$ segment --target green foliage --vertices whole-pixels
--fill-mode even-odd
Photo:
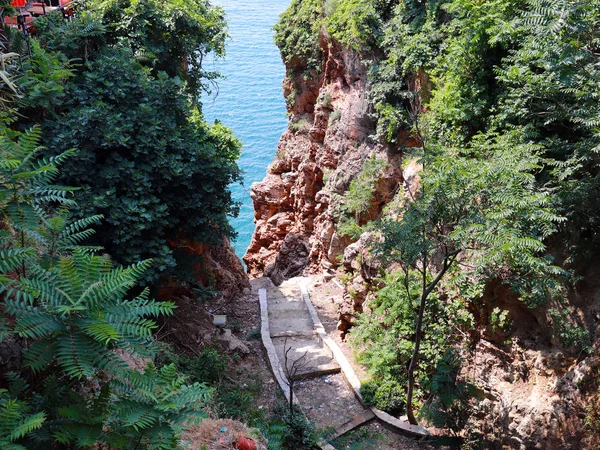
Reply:
[[[183,426],[202,417],[201,408],[206,405],[211,392],[204,384],[187,385],[172,365],[157,371],[150,362],[144,374],[129,370],[120,355],[151,357],[154,349],[152,331],[156,326],[153,317],[173,312],[174,304],[170,302],[159,303],[149,299],[148,288],[140,292],[137,286],[140,278],[150,265],[149,261],[114,268],[109,257],[96,255],[96,249],[76,246],[78,242],[90,236],[87,225],[96,224],[100,217],[70,221],[67,206],[74,204],[67,196],[74,190],[50,184],[58,174],[57,164],[62,163],[67,155],[40,159],[39,129],[35,128],[23,133],[8,129],[2,121],[3,131],[0,141],[0,177],[4,180],[0,192],[0,210],[2,217],[2,233],[0,237],[0,304],[3,315],[12,320],[0,322],[0,335],[16,335],[28,344],[24,351],[24,375],[34,374],[37,392],[32,391],[23,379],[10,375],[9,393],[0,390],[0,442],[3,448],[87,447],[101,442],[115,448],[128,448],[142,441],[146,448],[176,449]],[[138,296],[130,291],[138,289]]]
[[[119,29],[118,37],[101,23],[100,11],[108,12],[98,6],[69,23],[41,22],[39,33],[43,49],[35,48],[34,61],[43,60],[46,67],[62,67],[66,57],[86,60],[86,64],[71,67],[70,72],[56,69],[55,90],[48,89],[50,99],[36,95],[28,96],[26,115],[42,120],[48,156],[72,147],[78,147],[78,157],[68,162],[61,178],[64,183],[82,187],[75,195],[78,205],[76,212],[79,218],[102,215],[106,220],[96,227],[97,235],[91,242],[100,244],[121,264],[130,264],[151,257],[155,263],[145,276],[145,282],[155,282],[162,276],[187,276],[186,263],[198,264],[202,261],[190,262],[182,248],[190,248],[189,242],[216,244],[225,236],[232,237],[234,233],[227,220],[227,215],[238,213],[227,186],[240,178],[236,163],[241,145],[228,129],[219,123],[210,126],[203,121],[198,110],[190,107],[185,84],[160,68],[148,68],[136,60],[132,42],[121,34],[130,28]],[[25,86],[32,85],[49,70],[32,64]],[[160,47],[160,39],[167,39],[166,30],[157,24],[156,34],[147,44]],[[157,18],[160,8],[153,10],[146,19]],[[176,51],[183,54],[185,47],[182,42]],[[204,52],[218,44],[207,43]],[[185,42],[187,30],[178,39]],[[48,120],[48,112],[57,119]]]
[[[508,319],[508,315],[509,311],[507,310],[502,310],[496,306],[492,311],[490,318],[490,322],[492,326],[492,332],[501,331],[507,331],[512,326],[512,320]]]
[[[321,24],[322,8],[322,0],[293,0],[287,10],[282,14],[278,23],[274,26],[275,34],[275,43],[279,48],[284,61],[287,65],[302,70],[320,72],[321,68],[322,53],[319,43],[319,36]]]
[[[366,50],[378,40],[380,33],[381,20],[376,7],[378,2],[371,0],[329,0],[326,2],[327,24],[327,29],[330,35],[345,46],[359,50]]]
[[[438,362],[435,372],[431,379],[429,387],[430,396],[420,413],[436,427],[449,429],[457,433],[464,429],[473,410],[472,400],[477,393],[475,386],[459,379],[460,363],[461,357],[450,348]]]
[[[222,379],[227,370],[227,357],[218,353],[214,348],[207,347],[202,350],[199,356],[192,358],[188,358],[184,356],[179,357],[177,363],[178,369],[183,373],[187,374],[192,381],[208,383],[214,385],[222,381]]]
[[[200,90],[210,90],[207,82],[218,77],[218,73],[205,71],[202,66],[203,59],[212,53],[218,56],[224,56],[227,31],[223,10],[210,4],[207,0],[171,0],[167,1],[149,0],[104,0],[100,2],[88,2],[86,6],[91,9],[90,14],[107,28],[109,42],[117,42],[129,46],[137,61],[151,68],[155,74],[164,70],[171,78],[177,76],[187,81],[187,92],[197,100]]]
[[[337,198],[337,204],[334,210],[334,215],[338,221],[338,233],[343,236],[348,236],[357,241],[363,231],[361,225],[376,218],[370,216],[371,203],[377,182],[381,174],[387,167],[387,163],[373,155],[365,160],[361,171],[357,176],[353,178],[350,184],[349,189],[341,198]]]
[[[561,294],[561,281],[567,273],[555,265],[546,250],[545,241],[558,230],[558,226],[565,221],[550,204],[550,190],[539,185],[533,173],[543,163],[538,146],[525,143],[514,145],[515,135],[499,136],[480,135],[469,150],[445,148],[443,153],[430,155],[423,178],[426,188],[423,196],[408,204],[401,221],[385,220],[386,241],[381,250],[392,258],[412,266],[426,249],[431,255],[438,251],[453,252],[460,251],[475,265],[468,270],[473,280],[499,277],[514,290],[527,305],[538,305],[552,297]]]
[[[132,371],[127,379],[112,383],[116,399],[114,403],[115,415],[121,428],[114,443],[107,440],[117,448],[127,448],[136,441],[148,449],[179,449],[179,437],[185,426],[197,424],[207,415],[201,409],[207,405],[211,391],[203,384],[196,383],[189,385],[184,377],[178,376],[175,365],[167,365],[158,370],[150,363],[143,373]],[[129,444],[119,446],[125,436]]]
[[[262,335],[261,333],[261,329],[260,327],[256,327],[249,331],[246,338],[248,339],[246,340],[260,340]]]
[[[113,269],[108,258],[91,254],[87,250],[75,249],[71,256],[61,258],[56,266],[49,269],[34,266],[30,267],[31,275],[16,280],[3,288],[5,295],[4,311],[16,319],[14,331],[18,336],[37,340],[25,353],[26,364],[35,371],[41,371],[54,362],[66,375],[76,379],[92,376],[99,370],[114,374],[124,369],[124,362],[111,350],[115,345],[135,354],[147,356],[152,347],[151,332],[157,325],[147,317],[171,313],[174,308],[174,303],[158,303],[149,299],[147,289],[131,300],[124,299],[125,294],[132,288],[151,262],[147,261],[129,267]]]
[[[366,366],[372,379],[361,386],[361,391],[366,401],[373,404],[379,408],[396,414],[404,412],[406,397],[407,367],[414,347],[414,323],[416,318],[420,285],[420,280],[416,272],[410,271],[408,283],[404,272],[399,271],[385,276],[381,281],[385,286],[377,292],[376,297],[367,304],[370,310],[360,315],[356,326],[350,330],[350,342],[357,353],[358,361]],[[417,374],[418,384],[426,388],[438,362],[449,348],[458,344],[457,328],[465,331],[473,326],[473,318],[461,301],[443,302],[434,292],[430,298],[425,311],[421,364],[420,369]]]
[[[390,378],[385,378],[381,380],[369,380],[361,385],[361,393],[366,403],[394,415],[401,414],[404,410],[406,402],[406,387],[401,383],[402,379]]]
[[[573,314],[573,309],[565,305],[560,308],[550,308],[549,313],[552,320],[553,335],[566,349],[575,348],[583,352],[592,353],[591,338],[590,333],[583,327],[573,322],[569,316]]]
[[[41,412],[32,414],[28,412],[28,405],[13,397],[9,391],[5,389],[0,389],[0,445],[2,449],[11,450],[25,450],[26,447],[18,443],[21,439],[35,430],[39,429],[43,425],[45,418],[45,414]]]
[[[308,121],[305,119],[301,119],[296,122],[289,121],[288,124],[290,131],[297,133],[304,131],[306,131],[308,127]]]
[[[368,427],[364,426],[357,429],[353,430],[342,436],[332,441],[332,445],[336,448],[347,450],[367,450],[377,448],[377,444],[383,437],[383,435],[371,433]]]
[[[93,52],[105,46],[129,48],[137,61],[150,68],[155,76],[160,72],[166,72],[170,78],[178,77],[186,81],[186,91],[197,105],[201,90],[210,91],[209,82],[218,78],[218,73],[205,71],[202,66],[203,59],[211,54],[224,57],[227,32],[223,9],[212,6],[207,0],[195,0],[191,1],[171,0],[164,2],[153,0],[105,0],[100,2],[86,2],[85,7],[79,11],[74,21],[64,25],[59,15],[46,16],[35,23],[43,45],[53,51],[61,48],[69,58],[93,58]],[[48,35],[48,31],[60,29],[63,35],[64,43],[58,42]]]
[[[341,110],[334,110],[329,116],[329,123],[331,124],[336,122],[340,120],[342,115]]]
[[[318,439],[318,435],[314,423],[307,419],[299,407],[295,404],[293,413],[290,412],[288,404],[282,403],[278,404],[276,414],[285,426],[282,439],[283,447],[291,449],[300,448],[312,449],[316,444]]]

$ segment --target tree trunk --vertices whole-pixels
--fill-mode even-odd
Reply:
[[[421,332],[424,313],[427,297],[427,293],[424,291],[421,298],[416,326],[415,327],[415,343],[408,371],[408,378],[407,401],[406,406],[408,419],[411,424],[418,425],[414,415],[412,402],[413,398],[415,379],[414,373],[418,363],[421,338]]]

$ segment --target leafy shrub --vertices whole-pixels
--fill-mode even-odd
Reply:
[[[261,338],[261,329],[260,327],[256,327],[249,331],[247,335],[247,340],[260,340]]]
[[[477,393],[475,387],[471,384],[459,379],[460,363],[460,357],[453,349],[449,349],[438,362],[435,372],[431,379],[429,386],[430,397],[421,410],[421,415],[427,419],[436,427],[447,428],[457,433],[464,429],[473,410],[472,400]]]
[[[210,85],[208,81],[218,78],[218,74],[214,72],[207,72],[202,66],[203,59],[211,54],[224,57],[226,32],[225,14],[222,8],[211,5],[207,0],[171,0],[167,1],[149,0],[103,0],[99,2],[87,2],[86,7],[88,13],[106,27],[108,42],[128,45],[136,60],[151,68],[155,75],[162,71],[166,72],[170,78],[179,77],[187,82],[186,91],[196,100],[202,90],[209,90]]]
[[[305,119],[301,119],[296,122],[289,121],[288,126],[289,128],[292,132],[296,133],[300,132],[305,131],[308,125],[308,121]]]
[[[321,71],[322,52],[319,43],[319,38],[322,10],[322,0],[293,0],[291,4],[281,16],[279,22],[274,26],[275,34],[275,43],[279,48],[284,61],[287,65],[308,71]]]
[[[406,387],[400,384],[399,380],[389,378],[382,380],[369,380],[361,385],[361,393],[366,403],[374,406],[391,414],[396,415],[401,414],[404,410],[406,402]]]
[[[17,375],[10,375],[10,396],[0,390],[0,440],[6,448],[37,448],[107,446],[122,448],[139,444],[149,447],[176,449],[184,424],[197,423],[204,415],[203,410],[212,391],[202,384],[188,385],[172,365],[156,370],[150,362],[143,373],[129,369],[121,355],[150,358],[156,349],[152,335],[156,325],[153,317],[172,313],[174,303],[150,300],[148,288],[131,292],[151,262],[142,261],[127,267],[114,268],[109,257],[96,255],[98,248],[77,246],[91,234],[85,227],[96,219],[69,222],[67,208],[74,203],[68,196],[73,190],[51,184],[58,174],[58,167],[72,152],[48,158],[38,158],[40,133],[36,128],[22,133],[6,128],[5,122],[0,122],[0,176],[4,181],[0,189],[0,208],[3,232],[0,236],[0,305],[3,313],[0,322],[0,336],[13,335],[27,340],[28,346],[23,352],[24,365],[21,375],[29,378],[21,380]],[[27,381],[37,382],[31,389]]]
[[[358,50],[364,50],[376,42],[380,34],[380,17],[373,1],[369,0],[339,0],[335,1],[329,0],[326,4],[326,10],[328,18],[327,25],[328,31],[333,38],[348,47]]]
[[[281,403],[277,404],[276,415],[280,417],[286,428],[284,433],[283,440],[284,446],[292,449],[297,448],[308,449],[312,448],[316,445],[318,436],[314,423],[307,419],[299,407],[295,404],[293,414],[289,409],[287,403]]]
[[[387,163],[374,155],[365,160],[361,171],[351,182],[348,191],[340,198],[338,195],[337,201],[332,208],[334,215],[338,222],[337,226],[337,230],[340,235],[350,237],[357,241],[364,229],[359,225],[375,218],[368,215],[370,209],[376,183],[382,171],[386,169]]]
[[[240,176],[236,163],[240,149],[240,142],[220,123],[210,126],[202,120],[198,111],[191,110],[180,82],[161,73],[155,78],[135,60],[129,50],[118,47],[95,52],[82,70],[65,88],[66,98],[55,113],[61,113],[61,122],[47,121],[43,123],[48,156],[75,146],[79,149],[78,157],[67,163],[61,180],[64,184],[81,186],[76,195],[79,217],[103,214],[106,220],[97,227],[97,241],[123,265],[152,257],[155,263],[145,277],[145,282],[155,282],[161,277],[192,273],[182,266],[189,260],[179,254],[178,247],[191,247],[189,240],[218,245],[224,236],[234,236],[226,215],[236,213],[237,207],[226,187]],[[69,36],[56,31],[47,38],[61,49],[69,40]]]
[[[494,332],[502,330],[503,331],[507,331],[512,325],[512,320],[508,319],[508,315],[509,311],[507,310],[502,310],[496,306],[492,311],[490,318],[490,322],[492,326],[492,331]]]
[[[214,349],[206,346],[202,351],[200,355],[194,358],[189,358],[184,356],[178,357],[177,364],[179,370],[189,376],[192,381],[207,383],[214,385],[220,382],[227,371],[227,356],[219,353]]]
[[[415,272],[410,272],[409,284],[405,283],[404,272],[397,271],[378,281],[384,285],[367,305],[370,310],[360,314],[356,326],[351,329],[349,335],[349,342],[356,352],[358,361],[366,366],[372,378],[360,388],[365,400],[381,409],[394,413],[403,412],[406,400],[407,369],[414,347],[414,325],[416,317],[416,304],[413,299],[418,298],[421,280]],[[421,345],[420,369],[417,373],[418,386],[426,390],[439,362],[450,347],[457,344],[456,327],[466,329],[472,326],[472,317],[461,302],[444,302],[433,292],[432,297],[425,310],[424,319],[425,324]],[[419,398],[425,396],[427,391],[418,389]]]
[[[586,329],[573,323],[569,318],[569,314],[572,313],[572,308],[568,307],[564,307],[560,309],[550,309],[549,314],[552,320],[553,334],[566,349],[574,348],[588,353],[592,351],[590,334]]]
[[[383,435],[370,433],[369,427],[363,426],[345,434],[334,440],[331,443],[335,448],[347,450],[368,450],[376,448],[378,443],[383,437]]]
[[[340,120],[341,116],[341,110],[334,110],[329,116],[329,123],[331,124],[336,122]]]

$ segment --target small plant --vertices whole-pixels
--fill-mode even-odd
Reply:
[[[384,437],[380,434],[374,434],[367,426],[363,426],[348,433],[332,441],[331,443],[335,448],[347,450],[370,450],[377,447],[377,442]]]
[[[431,395],[427,402],[421,410],[421,415],[427,418],[434,426],[448,428],[457,434],[464,429],[473,410],[473,400],[477,392],[475,386],[459,379],[460,365],[460,357],[455,350],[449,348],[438,362],[435,373],[432,377],[430,384],[430,391]]]
[[[287,345],[287,337],[284,342],[284,365],[283,367],[286,378],[285,382],[289,387],[290,392],[289,395],[289,413],[293,420],[294,412],[293,398],[294,396],[294,386],[298,373],[307,366],[309,361],[306,358],[308,351],[305,351],[303,355],[293,360],[289,355],[293,348],[293,347]]]
[[[366,403],[373,405],[377,408],[385,411],[391,414],[399,414],[404,411],[406,403],[406,392],[404,386],[396,380],[389,378],[381,380],[370,380],[362,384],[361,389],[361,393]]]
[[[354,275],[351,273],[342,273],[344,274],[340,274],[338,277],[340,281],[343,285],[347,285],[347,284],[351,283],[354,278]]]
[[[290,121],[288,126],[291,131],[295,133],[302,131],[307,128],[308,122],[306,119],[301,119],[296,122],[294,122]]]
[[[296,98],[298,94],[298,92],[295,88],[293,89],[292,89],[290,93],[286,98],[287,103],[289,108],[293,108],[295,106]]]
[[[512,321],[508,317],[509,310],[502,310],[496,306],[492,312],[490,318],[490,322],[492,326],[492,332],[502,331],[506,332],[510,329],[512,325]]]
[[[335,110],[330,114],[329,119],[329,123],[330,125],[340,120],[342,114],[340,110]]]
[[[573,324],[568,315],[572,312],[572,308],[563,308],[561,309],[550,309],[549,314],[552,320],[553,334],[565,348],[576,348],[584,352],[591,352],[590,335],[588,331],[584,328],[575,324]]]
[[[306,418],[302,411],[298,406],[294,405],[291,411],[287,405],[279,404],[276,408],[275,414],[280,417],[285,425],[283,440],[284,448],[295,449],[312,449],[316,444],[319,436],[313,422]]]
[[[261,338],[261,331],[260,327],[256,327],[249,331],[246,337],[248,341],[249,340],[260,340]]]

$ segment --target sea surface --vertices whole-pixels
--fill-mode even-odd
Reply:
[[[242,203],[239,217],[229,219],[238,234],[237,239],[232,243],[237,255],[241,258],[249,245],[254,229],[254,212],[249,193],[250,185],[264,178],[267,166],[271,163],[276,152],[278,140],[287,126],[286,110],[281,85],[285,72],[278,48],[274,45],[272,28],[291,0],[212,0],[212,4],[220,6],[225,10],[231,38],[227,44],[227,54],[225,58],[205,61],[205,70],[217,70],[227,78],[218,81],[218,95],[203,96],[203,110],[206,120],[211,124],[216,118],[232,129],[244,145],[239,165],[244,173],[244,185],[232,185],[231,189],[236,200]]]

